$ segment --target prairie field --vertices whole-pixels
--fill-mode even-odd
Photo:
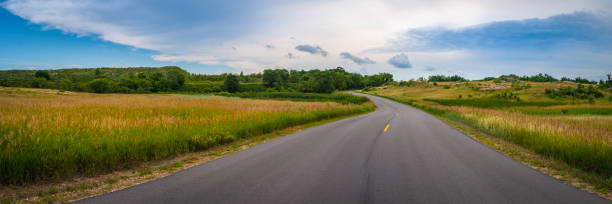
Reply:
[[[139,95],[117,94],[92,94],[33,89],[1,88],[0,93],[0,182],[6,184],[18,184],[53,179],[60,179],[78,175],[88,175],[112,171],[133,166],[143,162],[161,159],[182,153],[202,150],[239,139],[297,125],[335,117],[371,111],[375,108],[370,102],[359,104],[343,104],[332,102],[310,102],[258,100],[198,95],[165,95],[157,94]]]
[[[598,174],[612,183],[612,94],[608,91],[603,91],[604,96],[594,99],[557,98],[549,97],[544,90],[568,86],[576,87],[578,84],[567,82],[527,82],[517,88],[516,84],[505,83],[508,88],[497,90],[483,90],[479,87],[491,86],[493,82],[462,82],[461,83],[449,82],[439,82],[435,85],[426,82],[415,86],[390,86],[375,88],[366,93],[378,95],[393,99],[422,109],[437,116],[461,122],[479,130],[529,149],[539,154],[562,161],[574,167]]]

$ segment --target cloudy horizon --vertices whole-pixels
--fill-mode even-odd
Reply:
[[[452,75],[456,74],[472,79],[509,74],[529,75],[547,73],[554,76],[583,77],[593,80],[603,79],[607,73],[612,72],[612,1],[598,0],[560,2],[556,1],[460,1],[441,0],[424,2],[416,1],[236,1],[191,1],[169,2],[165,1],[113,0],[104,2],[59,0],[9,0],[1,2],[0,17],[7,32],[0,34],[4,45],[0,50],[0,69],[38,69],[84,67],[120,67],[177,65],[193,73],[256,72],[271,68],[304,69],[344,67],[348,71],[369,74],[384,72],[393,73],[396,79],[403,80],[437,74]]]

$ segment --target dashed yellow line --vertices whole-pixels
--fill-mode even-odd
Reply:
[[[385,133],[388,129],[390,124],[387,124],[384,130]]]

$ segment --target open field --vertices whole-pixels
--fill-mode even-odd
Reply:
[[[33,89],[1,88],[0,96],[0,182],[7,184],[18,184],[43,180],[67,178],[76,175],[91,175],[134,166],[142,162],[156,160],[183,153],[202,150],[238,139],[262,134],[287,127],[330,118],[374,110],[372,103],[354,104],[342,104],[331,102],[308,102],[257,100],[208,96],[162,95],[92,94]]]
[[[361,104],[367,102],[368,100],[367,98],[359,96],[343,93],[333,93],[329,94],[313,93],[287,92],[240,92],[232,94],[227,93],[218,95],[224,95],[228,96],[244,98],[263,99],[288,100],[297,101],[309,101],[313,102],[318,101],[331,101],[343,104]]]
[[[493,82],[438,82],[437,86],[426,82],[413,86],[386,86],[373,89],[366,93],[383,96],[418,107],[437,116],[463,123],[484,132],[503,139],[550,158],[562,161],[569,165],[601,176],[601,182],[608,189],[612,189],[612,103],[609,91],[602,91],[605,96],[592,99],[553,98],[548,96],[544,90],[568,86],[576,87],[577,84],[566,82],[551,83],[525,82],[519,89],[510,83],[503,84],[508,88],[496,90],[482,90],[482,87],[492,86]]]

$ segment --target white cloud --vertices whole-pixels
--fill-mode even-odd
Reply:
[[[462,1],[448,0],[421,1],[413,0],[377,0],[295,1],[215,2],[192,1],[188,2],[163,1],[152,3],[142,0],[110,0],[105,2],[68,0],[8,0],[1,5],[11,12],[34,23],[82,36],[95,36],[107,41],[140,48],[154,50],[160,53],[152,56],[155,60],[173,62],[193,62],[203,64],[221,64],[233,67],[236,71],[245,70],[258,71],[267,67],[302,68],[326,68],[342,66],[352,71],[364,71],[370,74],[383,71],[408,74],[386,63],[369,64],[366,68],[360,68],[341,58],[340,53],[347,52],[362,56],[369,49],[379,47],[390,41],[399,37],[409,28],[432,27],[448,27],[455,28],[494,21],[543,17],[582,10],[608,12],[612,11],[612,2],[608,0],[579,0],[560,3],[556,0],[533,1],[529,0],[509,0],[495,1],[473,0]],[[456,66],[477,67],[463,51],[450,51],[446,52],[406,52],[414,66],[430,65],[437,68],[450,67],[454,61]],[[304,44],[318,45],[330,54],[326,57],[296,53],[295,47]],[[386,62],[394,53],[367,53],[372,61]],[[480,66],[494,64],[487,61]]]
[[[154,60],[162,61],[175,62],[194,62],[202,64],[221,64],[216,58],[208,56],[187,55],[177,55],[179,56],[173,55],[175,56],[171,55],[159,54],[161,55],[151,55]]]

